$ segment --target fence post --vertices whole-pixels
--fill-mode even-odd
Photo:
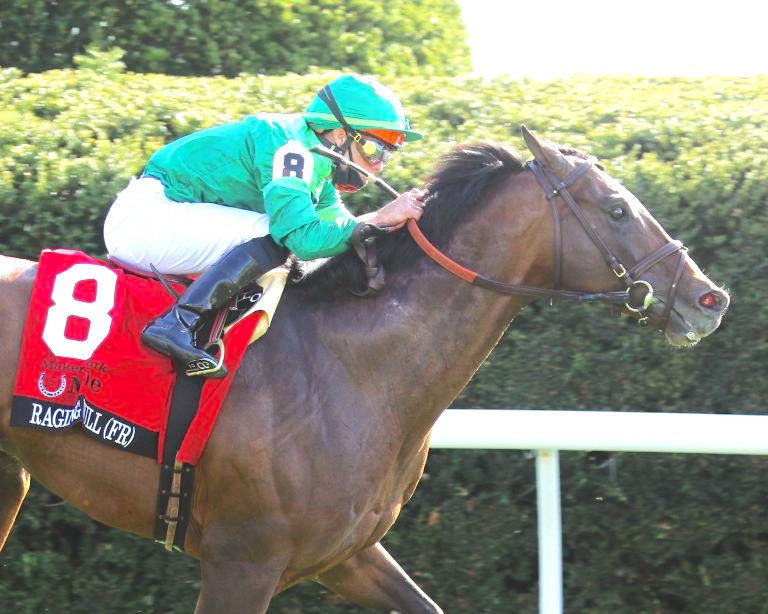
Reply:
[[[607,451],[768,455],[768,415],[596,411],[448,409],[436,423],[431,436],[431,447],[470,449],[511,449],[536,451],[539,561],[539,611],[543,614],[563,614],[562,534],[560,501],[559,450],[603,450]]]
[[[559,467],[559,451],[551,449],[536,450],[536,472],[539,558],[539,614],[562,614],[563,610],[562,534]]]

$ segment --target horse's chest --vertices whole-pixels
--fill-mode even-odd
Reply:
[[[353,523],[357,523],[357,540],[369,543],[374,543],[382,538],[398,517],[404,505],[410,497],[421,475],[427,452],[420,452],[399,463],[393,462],[372,468],[364,484],[358,483],[358,489],[348,491],[354,493],[350,509]]]

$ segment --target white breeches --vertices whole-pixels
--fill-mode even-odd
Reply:
[[[265,214],[209,203],[174,202],[165,196],[162,183],[157,179],[145,177],[139,179],[133,178],[127,187],[120,192],[109,210],[104,223],[104,239],[109,255],[119,262],[144,271],[151,271],[150,263],[164,274],[196,274],[204,271],[234,247],[251,239],[269,234],[269,219]]]

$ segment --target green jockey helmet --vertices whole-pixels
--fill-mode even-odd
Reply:
[[[405,141],[414,141],[424,138],[422,134],[411,129],[400,101],[391,89],[383,85],[373,78],[359,75],[346,75],[334,79],[328,85],[345,121],[353,128],[360,130],[391,131],[402,133]],[[308,123],[321,130],[337,128],[343,126],[318,94],[311,102],[303,116]]]

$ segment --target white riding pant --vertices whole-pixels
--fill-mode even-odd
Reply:
[[[151,271],[150,263],[161,273],[183,275],[202,273],[234,247],[251,239],[269,234],[269,220],[266,214],[210,203],[175,202],[166,197],[162,183],[153,177],[132,178],[127,187],[119,193],[107,214],[104,225],[104,239],[109,255],[118,262],[143,271]]]

